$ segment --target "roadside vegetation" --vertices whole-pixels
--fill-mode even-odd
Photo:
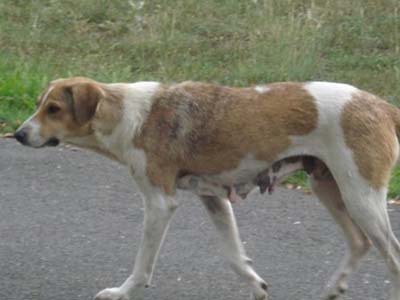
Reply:
[[[154,80],[170,82],[185,80],[199,80],[237,86],[244,86],[270,82],[292,80],[297,81],[320,80],[346,82],[381,96],[399,106],[400,89],[400,2],[396,0],[242,0],[151,0],[89,0],[85,1],[63,0],[1,0],[0,8],[0,131],[5,132],[12,130],[34,110],[34,99],[50,79],[75,75],[88,76],[101,81],[125,81]],[[396,170],[391,186],[390,197],[398,197],[400,193],[400,171]],[[302,175],[289,179],[296,183],[305,184]]]

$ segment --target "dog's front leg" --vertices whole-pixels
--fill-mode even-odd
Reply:
[[[177,207],[175,200],[171,197],[167,196],[148,184],[140,184],[140,188],[144,196],[144,203],[145,211],[143,232],[139,250],[136,257],[135,264],[132,275],[128,277],[120,287],[112,288],[108,288],[98,293],[94,300],[130,300],[143,299],[143,291],[150,283],[155,263],[170,221]]]

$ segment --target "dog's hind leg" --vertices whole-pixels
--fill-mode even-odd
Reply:
[[[311,176],[311,185],[314,192],[321,202],[328,210],[342,230],[348,245],[348,249],[346,254],[339,267],[329,281],[327,287],[327,291],[324,295],[324,299],[338,299],[348,288],[347,280],[349,275],[356,269],[359,264],[361,259],[367,252],[370,247],[370,243],[368,239],[362,231],[353,221],[349,215],[344,204],[339,190],[335,180],[331,177],[321,179]]]
[[[390,277],[392,284],[392,291],[390,300],[400,300],[400,244],[392,231],[387,210],[386,194],[387,190],[385,187],[379,189],[375,189],[369,186],[365,180],[358,175],[354,175],[350,178],[345,176],[338,177],[338,182],[343,199],[348,212],[353,221],[359,226],[372,243],[380,252],[385,260],[391,276]]]
[[[210,196],[203,196],[201,198],[217,230],[224,255],[236,273],[251,286],[254,297],[257,300],[264,300],[268,299],[267,288],[267,284],[254,270],[251,265],[251,260],[247,257],[240,238],[234,214],[229,200]]]

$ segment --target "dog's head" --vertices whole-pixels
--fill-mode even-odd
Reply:
[[[42,94],[38,97],[37,104],[37,108],[33,115],[22,124],[15,133],[15,138],[21,143],[25,145],[37,148],[45,146],[56,146],[60,142],[72,137],[82,137],[90,135],[92,130],[91,123],[101,99],[105,97],[105,92],[102,88],[101,84],[89,79],[80,77],[65,79],[59,79],[51,82]]]

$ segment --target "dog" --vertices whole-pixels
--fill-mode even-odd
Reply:
[[[36,112],[19,127],[14,136],[21,144],[33,147],[55,146],[62,142],[93,150],[127,166],[144,198],[145,213],[143,235],[132,273],[120,287],[108,288],[96,294],[95,300],[117,300],[140,299],[151,280],[154,266],[171,218],[178,206],[175,196],[177,189],[189,190],[200,197],[218,232],[223,254],[239,277],[248,284],[256,300],[268,299],[268,285],[255,271],[241,243],[231,203],[245,197],[253,189],[272,192],[274,187],[283,177],[296,170],[303,169],[309,174],[312,189],[342,229],[348,245],[348,252],[328,285],[326,299],[339,299],[347,288],[347,279],[373,244],[380,251],[387,265],[392,285],[391,300],[400,300],[400,245],[392,231],[386,207],[386,193],[392,168],[397,164],[399,154],[400,110],[376,96],[347,84],[324,82],[283,82],[244,88],[235,88],[189,81],[176,84],[148,82],[103,84],[84,77],[53,80],[38,99]]]

